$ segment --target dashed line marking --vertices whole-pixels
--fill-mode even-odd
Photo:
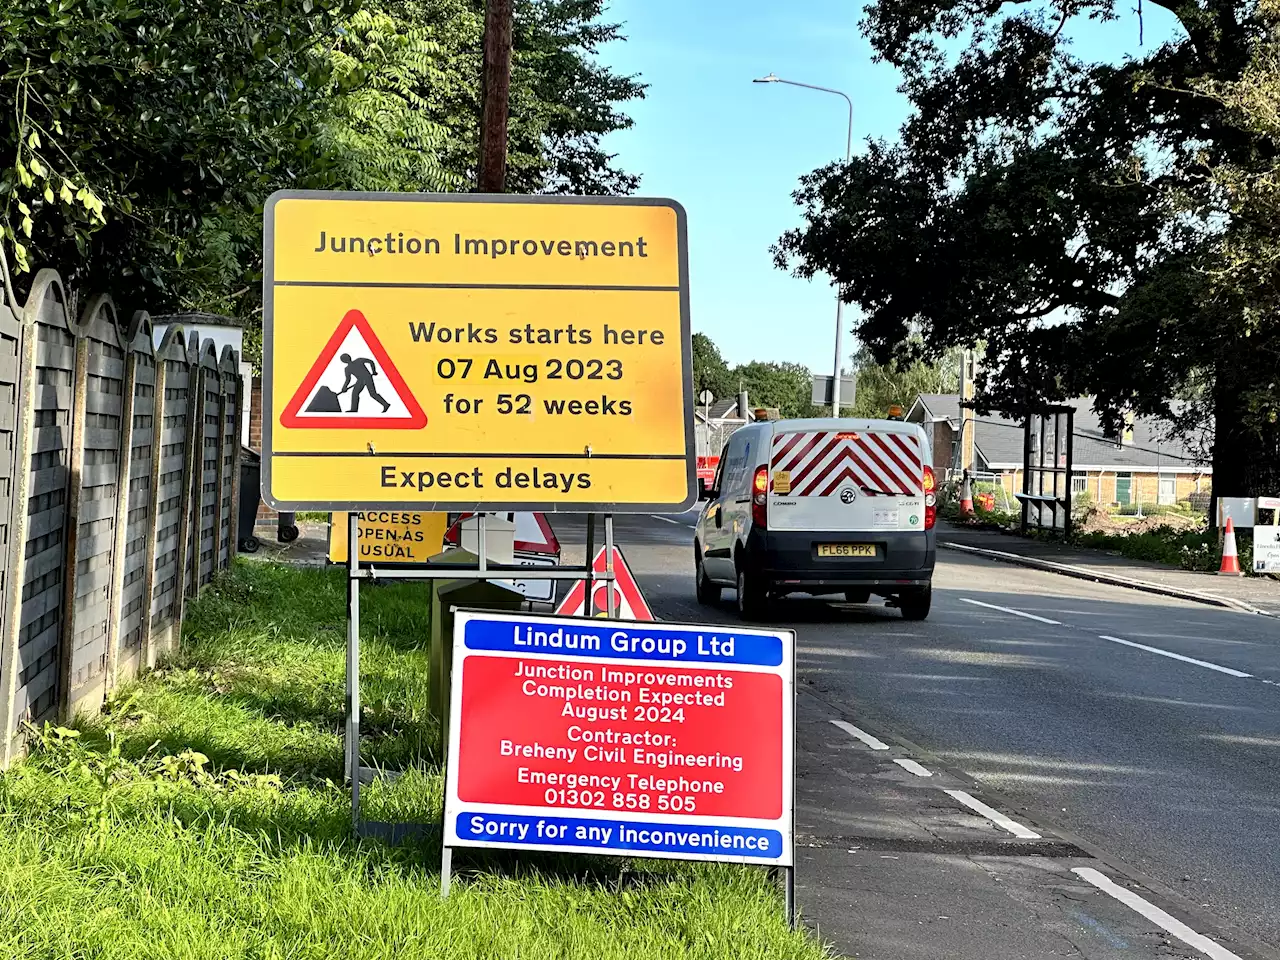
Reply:
[[[831,720],[830,722],[838,728],[861,741],[874,750],[889,750],[889,746],[871,734],[843,720]]]
[[[915,760],[906,758],[895,758],[893,762],[910,772],[919,777],[931,777],[933,773]]]
[[[1108,635],[1099,635],[1099,638],[1115,643],[1134,648],[1215,671],[1237,678],[1252,678],[1251,674],[1158,648]]]
[[[1213,960],[1242,960],[1238,955],[1223,947],[1215,941],[1197,932],[1136,893],[1115,883],[1112,879],[1094,868],[1086,867],[1075,867],[1072,872],[1108,895],[1129,907],[1169,933]]]
[[[650,515],[652,518],[664,521],[672,524],[689,526],[684,522],[659,515]]]
[[[959,598],[962,602],[1002,612],[1051,625],[1062,625],[1061,621],[1051,619],[1034,614],[967,598]]]
[[[1041,835],[1003,814],[964,791],[960,790],[946,789],[945,793],[965,806],[1001,827],[1018,838],[1027,840],[1042,839]]]

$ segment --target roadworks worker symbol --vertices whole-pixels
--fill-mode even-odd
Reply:
[[[426,426],[428,418],[406,384],[362,313],[357,310],[349,310],[282,413],[281,424],[287,428],[418,429]]]

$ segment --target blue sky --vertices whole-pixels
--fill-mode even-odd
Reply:
[[[607,144],[627,171],[642,174],[641,195],[674,197],[688,210],[693,330],[710,335],[731,364],[754,360],[795,361],[823,374],[832,372],[835,325],[835,290],[821,278],[807,283],[773,267],[768,248],[782,232],[799,223],[799,211],[790,198],[800,175],[843,156],[848,108],[840,97],[778,84],[751,84],[752,79],[766,74],[843,90],[854,100],[854,152],[868,136],[891,137],[907,115],[907,102],[896,90],[900,78],[891,67],[873,62],[869,45],[858,30],[862,0],[613,0],[605,16],[624,23],[627,42],[607,47],[603,59],[622,72],[638,73],[649,86],[647,99],[629,107],[636,127],[610,137]],[[1149,4],[1145,16],[1145,48],[1138,48],[1136,16],[1105,25],[1085,24],[1075,30],[1077,52],[1092,59],[1114,59],[1149,51],[1172,30],[1171,14]],[[846,329],[846,356],[854,350]]]

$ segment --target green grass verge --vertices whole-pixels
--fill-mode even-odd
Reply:
[[[438,844],[425,842],[397,847],[351,839],[348,794],[339,784],[345,623],[344,582],[340,571],[296,570],[260,563],[240,565],[190,608],[182,649],[172,662],[121,691],[102,717],[43,733],[28,759],[0,778],[0,956],[10,960],[224,960],[329,960],[338,956],[373,960],[553,958],[596,960],[787,958],[817,960],[825,955],[813,939],[785,928],[779,892],[760,868],[596,858],[495,855],[473,860],[447,901],[438,899]],[[364,760],[407,771],[394,783],[378,782],[362,794],[368,818],[432,822],[440,816],[443,779],[430,747],[434,731],[426,710],[426,585],[402,584],[362,590]]]

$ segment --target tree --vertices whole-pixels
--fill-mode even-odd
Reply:
[[[693,381],[695,398],[708,389],[716,400],[724,399],[736,395],[737,389],[728,367],[715,344],[709,337],[701,333],[693,333],[692,338]]]
[[[298,4],[269,0],[54,0],[12,0],[0,7],[0,127],[8,152],[0,176],[0,230],[11,245],[19,272],[44,264],[56,265],[75,288],[110,290],[125,302],[160,304],[173,297],[175,275],[195,239],[222,217],[245,209],[274,185],[322,161],[313,133],[313,110],[330,89],[329,62],[311,55],[316,43],[349,13],[348,0],[311,0]]]
[[[431,22],[426,4],[412,0],[359,10],[342,27],[328,51],[333,71],[333,86],[319,127],[322,143],[334,159],[328,178],[346,190],[441,192],[465,187],[464,170],[447,168],[442,156],[450,136],[434,92],[450,82],[443,49],[452,26]]]
[[[1043,5],[982,0],[876,0],[863,24],[877,54],[900,69],[914,110],[895,143],[873,142],[852,163],[827,167],[804,178],[796,194],[806,222],[779,240],[775,259],[806,277],[827,271],[864,314],[855,331],[880,363],[911,354],[910,333],[922,332],[921,355],[936,358],[948,345],[984,343],[978,402],[1016,412],[1042,401],[1094,393],[1103,419],[1116,428],[1126,411],[1162,417],[1184,428],[1200,415],[1214,418],[1214,489],[1230,494],[1280,489],[1280,397],[1273,372],[1280,355],[1279,296],[1270,276],[1253,270],[1251,226],[1223,187],[1223,176],[1253,181],[1275,164],[1277,141],[1243,119],[1229,100],[1256,61],[1258,39],[1275,35],[1268,7],[1231,0],[1207,5],[1154,0],[1175,15],[1184,34],[1120,65],[1083,61],[1072,54],[1065,27],[1074,18],[1119,23],[1127,7],[1114,0],[1071,0]]]
[[[920,359],[892,359],[886,364],[877,364],[867,348],[862,348],[854,359],[857,387],[855,401],[851,415],[857,417],[880,418],[885,416],[890,406],[895,404],[901,406],[905,415],[920,394],[958,392],[961,348],[950,348],[938,362],[930,362]]]
[[[622,40],[621,25],[600,22],[605,0],[519,0],[515,13],[508,155],[507,191],[516,193],[625,194],[634,191],[640,179],[615,167],[615,157],[601,148],[602,138],[610,132],[629,128],[633,122],[618,107],[644,96],[644,85],[634,77],[619,75],[597,61],[597,54],[606,44]],[[448,170],[473,172],[477,157],[481,63],[480,42],[483,29],[484,0],[422,0],[426,17],[437,26],[435,36],[443,49],[447,82],[437,89],[439,107],[435,117],[450,131],[443,159]]]
[[[788,362],[779,363],[754,361],[734,368],[731,375],[735,385],[747,391],[749,401],[753,407],[777,407],[783,417],[807,417],[813,414],[812,395],[812,377],[808,368],[799,364]]]

